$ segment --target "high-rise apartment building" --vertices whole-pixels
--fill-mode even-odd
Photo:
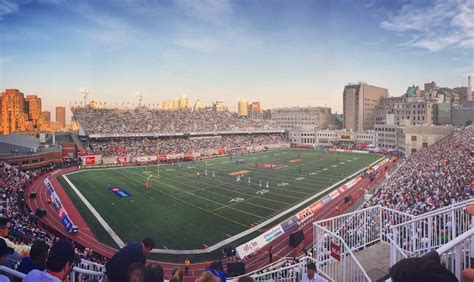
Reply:
[[[361,132],[374,129],[375,119],[375,110],[381,98],[388,97],[388,91],[387,89],[363,83],[357,84],[349,84],[344,87],[343,98],[344,128],[352,131]]]
[[[238,115],[242,117],[247,117],[248,115],[248,101],[246,100],[240,99],[238,102]]]
[[[25,131],[27,128],[28,114],[26,105],[24,97],[24,94],[17,89],[7,89],[2,93],[1,100],[1,106],[0,110],[1,114],[1,134],[9,134],[18,131]]]
[[[65,127],[66,116],[65,111],[66,113],[65,107],[56,107],[56,122],[58,122],[60,123],[60,127],[63,128]]]
[[[31,130],[33,130],[37,129],[39,125],[39,121],[41,117],[41,113],[42,109],[41,100],[37,95],[27,95],[25,101],[26,99],[26,104],[28,115],[28,120],[30,121],[31,125]]]

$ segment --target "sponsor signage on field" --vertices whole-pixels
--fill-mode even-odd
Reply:
[[[262,235],[266,243],[268,243],[272,241],[277,238],[284,233],[283,229],[282,229],[281,225],[277,225],[279,226],[276,226],[271,229],[263,234]]]
[[[252,240],[236,248],[236,251],[239,257],[242,259],[252,254],[260,249],[269,243],[283,234],[284,234],[284,232],[283,228],[279,225],[278,225]]]
[[[281,226],[285,233],[287,231],[297,224],[298,224],[298,218],[295,216],[292,217],[282,223]]]
[[[329,195],[325,196],[325,197],[321,199],[321,203],[324,205],[325,205],[331,201],[331,197]]]
[[[337,198],[340,194],[338,190],[334,190],[334,191],[329,194],[329,196],[332,198],[330,199],[334,199]]]
[[[315,212],[316,214],[316,210],[317,212],[321,207],[322,209],[323,205],[321,201],[319,199],[318,201],[314,203],[311,205],[310,206],[310,207],[314,214]]]
[[[119,187],[112,187],[108,189],[120,198],[126,198],[131,196],[132,195],[123,189]]]
[[[310,207],[308,207],[298,213],[297,216],[299,223],[303,223],[304,222],[309,218],[312,216],[313,216],[313,212]]]
[[[56,207],[61,223],[65,228],[67,232],[71,232],[72,226],[74,226],[73,222],[72,222],[63,206],[62,205],[60,200],[56,193],[54,188],[52,184],[48,178],[44,178],[44,183],[47,188],[48,193],[54,206]]]
[[[236,251],[239,257],[242,259],[252,254],[257,251],[261,248],[266,244],[262,235],[260,235],[252,240],[236,248]]]

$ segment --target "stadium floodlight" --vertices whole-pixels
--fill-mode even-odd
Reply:
[[[85,88],[81,88],[80,92],[84,99],[84,107],[87,107],[87,99],[89,95],[89,91]]]
[[[136,97],[137,96],[139,101],[138,106],[139,107],[141,107],[141,105],[143,98],[143,93],[142,95],[141,91],[137,91],[136,93]]]

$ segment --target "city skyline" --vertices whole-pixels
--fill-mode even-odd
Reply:
[[[454,87],[467,84],[467,75],[474,73],[474,4],[468,1],[424,1],[414,4],[404,1],[278,1],[257,3],[241,1],[174,1],[170,2],[88,1],[77,3],[58,0],[22,1],[0,0],[0,89],[16,88],[28,95],[37,95],[43,99],[43,110],[54,111],[55,106],[68,106],[70,101],[81,101],[80,88],[90,88],[90,99],[98,101],[136,101],[136,91],[144,93],[144,104],[158,103],[184,95],[208,105],[220,99],[233,111],[237,111],[237,100],[261,101],[263,108],[302,106],[329,106],[336,112],[342,113],[342,93],[346,83],[362,81],[388,89],[390,96],[401,96],[409,85],[435,81],[441,86]]]

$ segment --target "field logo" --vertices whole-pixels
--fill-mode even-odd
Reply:
[[[292,163],[298,163],[302,161],[302,159],[293,159],[288,162]]]
[[[112,187],[108,189],[115,194],[117,194],[115,195],[121,198],[126,198],[131,196],[131,194],[119,187]]]

